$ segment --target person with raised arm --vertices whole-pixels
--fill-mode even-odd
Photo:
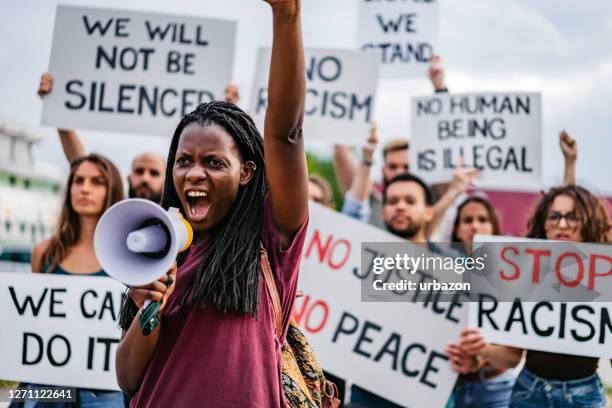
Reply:
[[[285,405],[285,396],[281,379],[281,347],[288,328],[296,292],[299,265],[308,222],[308,180],[302,128],[305,100],[305,65],[301,31],[300,0],[267,0],[272,9],[273,31],[272,57],[268,83],[269,100],[262,139],[251,117],[234,104],[219,101],[202,104],[180,121],[172,139],[168,157],[162,207],[178,207],[194,229],[194,243],[163,278],[149,285],[131,288],[120,318],[124,334],[116,352],[116,368],[118,383],[125,392],[133,395],[131,407],[169,406],[194,407],[277,407]],[[157,316],[161,322],[148,337],[141,334],[139,311],[146,300],[163,300]],[[265,287],[271,273],[280,297],[282,328],[280,335],[276,333],[277,322],[270,291]]]

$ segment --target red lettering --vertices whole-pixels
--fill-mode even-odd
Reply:
[[[593,290],[595,286],[595,277],[598,276],[600,277],[612,275],[612,257],[604,255],[596,254],[592,254],[590,258],[589,267],[589,271],[588,288]],[[610,268],[607,273],[601,274],[597,273],[597,260],[599,259],[608,261]]]
[[[305,257],[308,258],[314,245],[316,244],[320,264],[323,263],[326,255],[332,242],[332,238],[333,237],[329,236],[324,246],[322,246],[321,237],[319,230],[315,230],[311,241],[307,249]]]
[[[351,246],[349,241],[345,239],[341,239],[334,242],[333,236],[330,235],[324,243],[323,242],[321,234],[319,230],[316,230],[313,234],[313,236],[307,248],[305,256],[306,258],[310,257],[312,249],[316,246],[316,250],[318,254],[318,261],[322,263],[326,262],[329,267],[336,270],[342,267],[348,260],[351,250]],[[339,257],[333,255],[340,253],[336,250],[344,246],[345,248],[345,253]]]
[[[301,302],[301,306],[298,310],[299,305],[298,307],[299,300],[296,299],[293,310],[293,317],[297,325],[301,325],[302,316],[303,318],[307,309],[310,298],[309,294],[304,296],[301,298],[303,299]]]
[[[558,257],[555,266],[555,271],[559,282],[565,286],[570,287],[576,287],[582,280],[584,276],[584,266],[581,258],[578,254],[574,253],[565,253]],[[574,258],[578,266],[578,273],[576,279],[572,281],[565,280],[564,276],[561,273],[562,260],[569,257]]]
[[[349,241],[345,239],[336,241],[333,245],[332,250],[328,258],[328,265],[333,269],[338,269],[342,267],[347,261],[350,254],[351,247]],[[333,263],[333,256],[340,244],[343,244],[346,248],[344,256],[339,262]]]
[[[328,321],[329,311],[328,305],[322,300],[317,300],[312,306],[309,311],[306,317],[306,320],[304,325],[305,329],[311,333],[316,333],[320,332]],[[311,317],[313,313],[317,308],[318,306],[321,311],[321,317],[318,326],[313,326]]]
[[[540,283],[540,256],[551,256],[551,250],[539,250],[528,248],[525,251],[525,252],[534,256],[533,268],[532,277],[532,283]]]
[[[514,268],[514,274],[507,276],[504,270],[500,270],[500,274],[502,279],[507,280],[517,280],[520,276],[520,269],[518,265],[506,257],[506,252],[511,249],[515,256],[519,253],[518,249],[515,247],[509,246],[511,247],[504,247],[501,251],[501,259],[510,265]]]
[[[322,300],[317,300],[310,306],[311,295],[305,295],[299,307],[296,299],[293,310],[293,318],[298,326],[303,326],[305,330],[311,333],[316,333],[321,331],[325,326],[329,317],[329,308],[326,302]]]

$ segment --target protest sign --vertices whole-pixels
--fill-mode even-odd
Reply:
[[[381,77],[398,78],[421,76],[425,76],[429,66],[429,62],[437,47],[438,29],[438,14],[439,2],[435,0],[415,1],[391,1],[359,0],[358,45],[362,50],[374,50],[378,51],[381,64]]]
[[[522,238],[476,235],[473,249],[476,253],[485,246],[491,247],[490,243],[501,243],[501,257],[504,261],[495,270],[495,276],[487,278],[493,286],[497,286],[493,279],[515,283],[523,292],[534,291],[530,296],[544,299],[532,302],[508,301],[498,293],[479,295],[479,301],[470,304],[470,326],[479,328],[489,342],[535,350],[566,354],[608,358],[612,358],[612,304],[609,300],[610,284],[612,280],[612,258],[606,245],[571,243],[575,249],[569,249],[565,246],[570,243]],[[579,293],[602,292],[605,301],[562,301],[564,293],[572,294],[571,289],[579,289]],[[512,284],[505,284],[505,291],[512,291]],[[556,294],[550,301],[546,300],[546,294]],[[518,247],[522,243],[529,243],[531,248]]]
[[[430,302],[367,303],[361,302],[361,286],[364,279],[373,279],[374,273],[372,269],[361,268],[362,241],[381,242],[403,242],[395,236],[312,203],[310,207],[310,224],[303,252],[298,288],[304,292],[304,297],[296,299],[294,317],[307,336],[323,368],[335,375],[396,403],[413,407],[445,406],[458,375],[451,368],[444,351],[448,338],[457,338],[466,320],[466,305],[456,302]],[[371,248],[363,249],[372,253]]]
[[[430,183],[448,182],[452,179],[454,170],[459,164],[462,156],[464,166],[480,168],[481,172],[481,181],[493,182],[500,187],[509,183],[539,182],[541,177],[541,94],[529,93],[479,93],[477,94],[437,94],[433,96],[413,98],[411,106],[411,135],[410,156],[411,170]]]
[[[306,63],[307,89],[304,124],[303,129],[307,140],[323,140],[333,143],[352,145],[365,143],[374,117],[375,100],[378,77],[378,61],[374,54],[360,51],[323,49],[307,49],[305,53]],[[268,81],[271,53],[271,49],[259,49],[257,59],[257,64],[252,95],[251,112],[259,128],[263,130],[263,125],[268,98]]]
[[[234,22],[212,19],[107,9],[58,6],[56,17],[49,71],[55,78],[53,92],[44,98],[42,124],[64,128],[80,128],[170,136],[183,115],[196,107],[199,103],[221,98],[223,89],[231,80],[236,26]]]
[[[121,334],[118,324],[119,312],[124,291],[123,285],[107,277],[95,277],[3,272],[0,284],[0,320],[3,324],[0,334],[0,378],[17,381],[50,385],[60,385],[107,390],[118,390],[115,371],[115,353]]]

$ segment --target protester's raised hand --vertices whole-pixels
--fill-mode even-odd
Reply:
[[[442,66],[440,57],[436,55],[433,55],[430,61],[429,73],[429,77],[435,90],[440,92],[446,88],[444,81],[444,70]]]
[[[475,168],[468,168],[464,167],[463,159],[461,158],[455,171],[453,177],[452,181],[449,188],[450,189],[458,194],[465,192],[473,183],[475,179],[480,173],[479,169]]]
[[[449,342],[445,350],[446,354],[449,356],[451,367],[454,371],[464,374],[474,371],[477,365],[477,362],[474,355],[469,354],[465,352],[459,344]]]
[[[470,355],[478,355],[487,344],[484,338],[478,329],[474,328],[466,328],[461,332],[460,339],[460,346],[462,350],[466,353]]]
[[[376,122],[372,122],[372,124],[368,138],[365,145],[363,147],[363,159],[368,161],[372,161],[374,156],[375,151],[378,143],[378,131]]]
[[[577,149],[577,145],[576,140],[569,135],[564,129],[559,136],[560,146],[563,154],[566,160],[576,160],[578,152]]]
[[[52,91],[53,87],[54,77],[49,73],[43,73],[41,76],[39,87],[37,93],[41,98],[48,94]]]
[[[177,270],[176,263],[174,263],[169,270],[168,273],[156,281],[147,285],[130,287],[129,291],[129,295],[139,309],[143,307],[145,301],[149,300],[155,302],[161,301],[162,303],[158,311],[161,312],[167,302],[167,300],[173,292],[176,282],[176,274]],[[168,286],[168,281],[169,277],[172,278],[172,283]]]
[[[291,13],[291,15],[295,15],[299,12],[300,8],[300,0],[265,0],[274,10],[283,11],[283,13]]]

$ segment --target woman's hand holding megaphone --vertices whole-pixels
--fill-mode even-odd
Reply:
[[[173,291],[176,283],[177,266],[174,262],[166,274],[156,281],[146,285],[140,286],[132,286],[129,291],[129,295],[139,309],[143,308],[145,301],[157,302],[161,301],[161,306],[159,307],[158,314],[162,314],[161,313]],[[171,284],[167,287],[168,279],[172,278]]]

